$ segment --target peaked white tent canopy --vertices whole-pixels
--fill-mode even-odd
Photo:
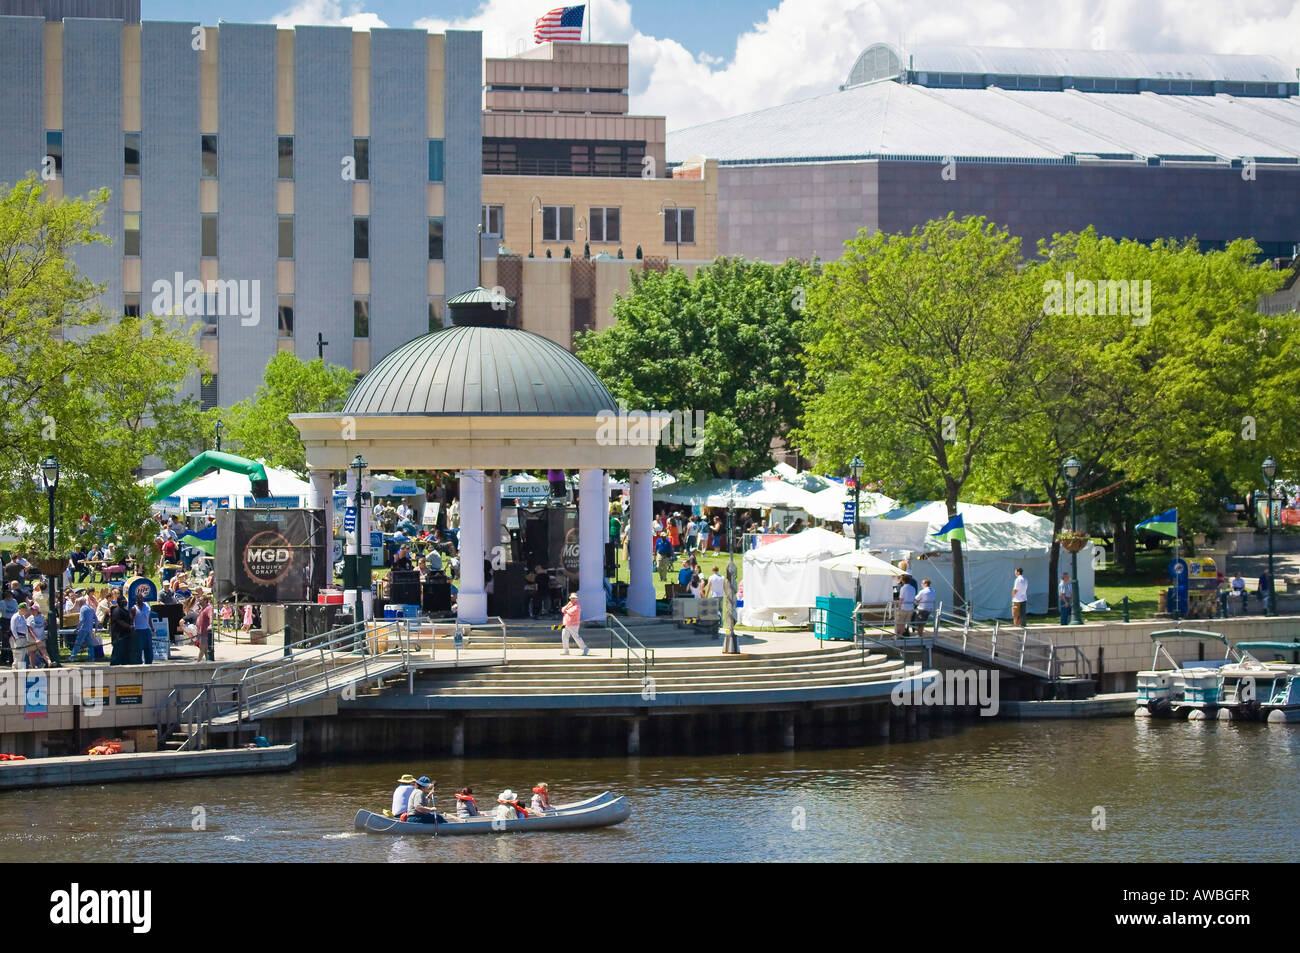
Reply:
[[[1022,568],[1029,584],[1029,613],[1046,613],[1049,590],[1058,583],[1050,577],[1050,552],[1054,532],[1050,521],[1023,511],[1013,515],[987,505],[958,503],[958,513],[962,516],[967,539],[962,546],[966,579],[966,593],[974,619],[1011,618],[1010,602],[1015,569]],[[910,557],[909,570],[917,580],[931,578],[937,601],[948,607],[953,606],[951,544],[933,537],[948,520],[946,504],[934,500],[913,508],[901,508],[871,521],[870,551],[894,558]],[[1091,543],[1079,555],[1078,591],[1084,604],[1095,599]],[[1060,570],[1068,570],[1068,559],[1062,558]]]
[[[859,582],[861,603],[868,605],[881,605],[891,600],[895,582],[905,571],[865,550],[858,550],[820,560],[820,583],[822,594],[829,594],[844,598],[856,598],[859,594]]]
[[[829,557],[841,555],[853,550],[852,540],[820,528],[811,528],[790,537],[746,552],[743,557],[743,605],[739,613],[741,623],[748,625],[808,625],[810,609],[818,596],[825,594],[821,578],[821,561]]]

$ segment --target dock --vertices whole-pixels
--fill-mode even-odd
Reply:
[[[1113,717],[1132,717],[1136,704],[1137,692],[1099,694],[1091,698],[1079,699],[1000,701],[999,717],[1011,719],[1040,719],[1067,718],[1071,719]]]
[[[118,782],[146,781],[287,771],[296,764],[298,753],[295,744],[281,744],[268,747],[183,752],[167,751],[105,755],[40,758],[23,761],[0,762],[0,790]]]

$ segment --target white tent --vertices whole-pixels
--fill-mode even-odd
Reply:
[[[825,559],[820,562],[820,584],[821,594],[829,594],[845,598],[855,598],[858,594],[858,580],[861,585],[861,603],[868,605],[879,605],[891,601],[895,581],[905,571],[864,550],[850,552]]]
[[[164,505],[168,509],[187,508],[190,500],[214,501],[227,498],[231,507],[238,508],[254,505],[260,506],[273,505],[293,507],[304,506],[311,491],[311,485],[291,471],[266,466],[271,500],[253,500],[249,476],[231,471],[219,470],[192,481],[155,506]]]
[[[1050,552],[1053,534],[1051,521],[1025,512],[1010,514],[989,505],[958,503],[958,512],[962,516],[967,538],[962,547],[966,581],[966,593],[974,619],[1011,618],[1010,602],[1015,568],[1022,568],[1029,584],[1029,612],[1040,614],[1047,612],[1049,588],[1057,584],[1050,576]],[[894,558],[910,557],[909,570],[918,581],[930,577],[937,601],[947,608],[953,606],[951,545],[932,536],[949,520],[944,502],[934,501],[909,510],[901,509],[871,521],[870,551]],[[1091,543],[1079,555],[1079,592],[1083,604],[1094,599]],[[1068,560],[1062,560],[1061,570],[1068,568]]]
[[[814,495],[778,479],[768,480],[736,480],[715,479],[686,483],[680,482],[654,489],[654,500],[692,506],[726,507],[731,501],[737,509],[768,509],[774,507],[800,509]]]
[[[748,625],[808,625],[809,609],[815,605],[816,596],[825,594],[822,584],[820,562],[826,558],[847,553],[854,547],[851,541],[840,535],[818,528],[812,528],[790,537],[746,552],[743,557],[743,576],[744,604],[740,611],[740,623]]]

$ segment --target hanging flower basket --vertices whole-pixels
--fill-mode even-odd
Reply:
[[[1071,553],[1077,553],[1084,549],[1088,543],[1090,538],[1084,531],[1067,531],[1058,534],[1057,539],[1062,548]]]
[[[67,562],[66,558],[59,556],[36,556],[31,559],[32,565],[44,576],[57,576],[62,574]]]

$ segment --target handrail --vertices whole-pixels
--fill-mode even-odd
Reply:
[[[606,614],[606,628],[611,637],[609,646],[611,659],[614,653],[614,640],[617,639],[625,649],[625,674],[630,677],[631,661],[634,654],[642,662],[643,678],[647,678],[649,674],[649,668],[654,665],[654,650],[647,647],[613,614]],[[615,625],[622,633],[615,630]]]

